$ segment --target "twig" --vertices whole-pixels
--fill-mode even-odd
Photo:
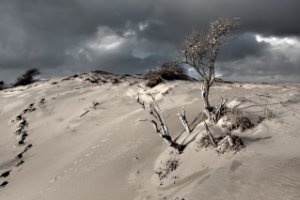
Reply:
[[[153,94],[149,93],[146,94],[151,97],[152,101],[155,103],[156,107],[160,110],[160,108],[156,101],[155,96],[154,98]]]
[[[186,120],[185,110],[183,106],[182,108],[182,114],[180,113],[178,113],[178,115],[182,124],[186,131],[189,136],[190,134],[190,130],[187,119]]]
[[[80,118],[87,114],[90,110],[85,111],[82,115],[81,113]]]
[[[269,98],[271,98],[271,96],[267,94],[255,94],[258,96]]]
[[[227,100],[226,98],[224,102],[223,98],[221,98],[221,100],[220,104],[215,113],[213,119],[215,124],[216,124],[224,113],[226,107],[225,106],[227,102]]]

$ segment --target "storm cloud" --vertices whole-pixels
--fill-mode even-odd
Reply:
[[[44,77],[63,75],[100,69],[118,73],[141,73],[166,61],[174,59],[182,41],[191,32],[197,30],[206,30],[211,21],[220,17],[230,18],[235,17],[241,18],[241,26],[239,30],[222,50],[218,62],[218,74],[225,79],[255,81],[300,81],[300,69],[298,56],[300,51],[300,14],[298,10],[300,2],[296,0],[275,1],[271,0],[254,0],[250,1],[232,0],[142,0],[47,0],[1,0],[0,6],[0,80],[11,82],[20,74],[28,68],[37,67],[42,71]]]

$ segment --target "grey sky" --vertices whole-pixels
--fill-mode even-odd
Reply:
[[[175,57],[178,49],[185,36],[195,30],[205,30],[211,21],[220,17],[241,17],[241,28],[222,51],[217,63],[218,74],[225,78],[232,80],[277,81],[300,81],[300,67],[299,63],[300,43],[300,0],[294,0],[185,0],[53,0],[0,0],[0,80],[11,82],[28,68],[36,67],[40,69],[45,77],[70,74],[98,69],[119,73],[141,73]]]

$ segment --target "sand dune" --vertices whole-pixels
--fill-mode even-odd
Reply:
[[[245,141],[246,147],[237,153],[229,152],[220,155],[212,148],[200,148],[198,142],[204,129],[198,124],[201,120],[202,103],[198,82],[180,81],[168,82],[151,89],[143,90],[143,80],[137,77],[97,73],[89,73],[71,77],[58,78],[40,82],[27,86],[7,89],[0,92],[0,200],[60,200],[70,199],[75,200],[90,199],[112,200],[125,199],[154,199],[190,200],[203,199],[286,199],[293,200],[300,199],[300,124],[300,84],[268,84],[216,83],[212,89],[210,99],[213,104],[218,104],[220,96],[229,99],[229,106],[238,109],[252,120],[255,126],[248,130],[234,132]],[[179,154],[168,148],[156,134],[150,124],[141,120],[149,118],[136,102],[137,93],[154,93],[167,121],[172,137],[178,137],[177,141],[188,145],[183,153]],[[163,161],[170,158],[176,160],[178,166],[161,181],[155,172]],[[184,131],[176,114],[181,111],[181,106],[185,106],[188,122],[194,122],[194,131],[188,136]],[[272,116],[265,118],[266,108]]]

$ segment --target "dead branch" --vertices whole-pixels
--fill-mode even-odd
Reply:
[[[87,114],[87,113],[91,111],[89,110],[85,111],[82,115],[81,113],[80,118]]]
[[[153,119],[149,120],[142,120],[145,121],[149,121],[152,125],[154,128],[156,132],[164,141],[167,145],[171,147],[176,149],[181,152],[184,148],[184,146],[176,143],[177,142],[174,142],[169,134],[169,131],[163,116],[162,113],[159,112],[159,107],[155,99],[152,94],[150,95],[152,98],[152,103],[149,103],[149,107],[148,105],[147,108],[145,102],[140,99],[139,94],[137,98],[137,103],[139,103],[144,110],[148,112]]]
[[[190,130],[188,122],[186,118],[185,111],[184,107],[182,107],[182,113],[178,113],[179,118],[182,124],[188,135],[190,135]]]
[[[152,101],[155,103],[156,107],[160,110],[160,108],[156,101],[156,100],[152,93],[147,93],[147,95],[151,97]]]
[[[221,100],[220,104],[217,108],[213,117],[214,124],[216,124],[222,116],[224,114],[226,107],[227,100],[226,98],[224,102],[223,98],[221,98]]]
[[[141,106],[144,110],[146,109],[144,101],[141,101],[139,96],[139,92],[138,94],[137,101]]]
[[[256,94],[256,96],[266,97],[267,98],[271,98],[271,96],[267,94]]]
[[[150,107],[152,112],[149,114],[152,114],[158,121],[163,130],[165,135],[169,135],[168,127],[167,127],[164,119],[162,114],[158,112],[158,110],[150,104]]]

